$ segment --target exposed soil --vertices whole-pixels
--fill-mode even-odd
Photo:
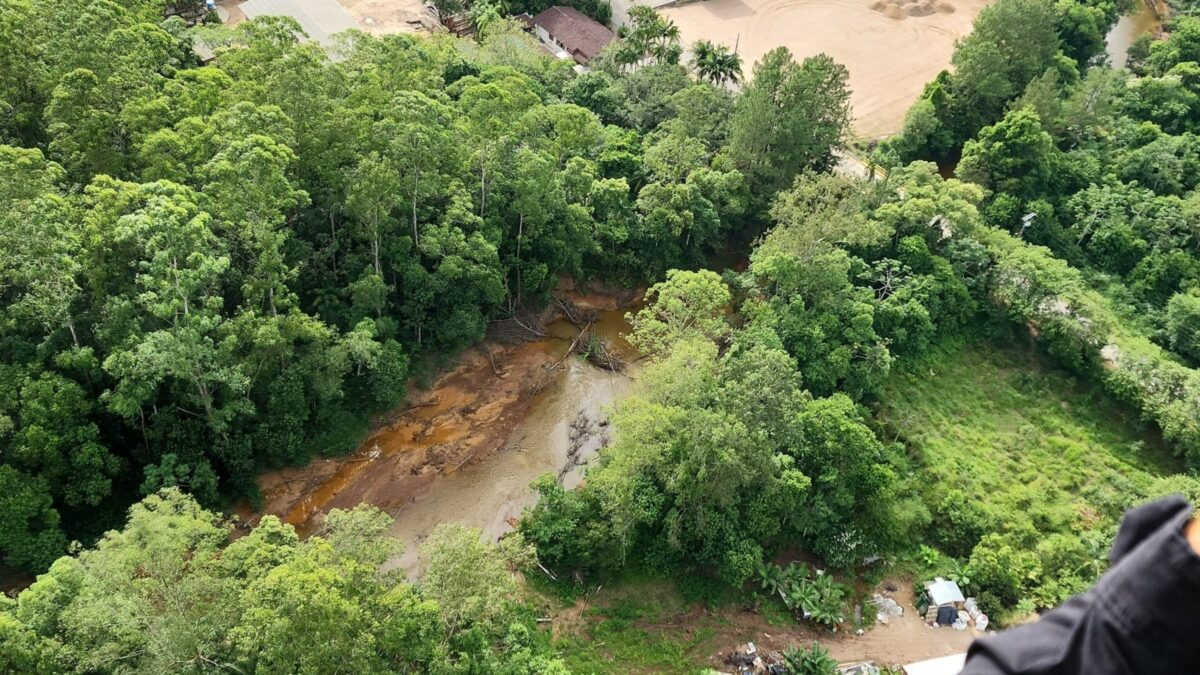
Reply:
[[[349,12],[364,31],[376,35],[420,32],[426,30],[435,23],[425,9],[421,0],[337,0]]]
[[[311,532],[314,517],[332,508],[350,508],[364,501],[392,512],[423,491],[438,474],[456,471],[471,460],[484,457],[501,447],[523,417],[532,398],[546,383],[549,371],[561,357],[562,348],[555,342],[542,341],[513,346],[495,344],[478,346],[464,353],[455,368],[442,375],[429,390],[412,390],[408,407],[382,428],[375,430],[353,455],[316,461],[305,467],[283,469],[262,475],[258,481],[265,498],[263,512],[278,514],[303,532]]]
[[[966,651],[971,642],[982,634],[971,627],[964,631],[928,627],[916,613],[911,580],[890,579],[883,582],[877,590],[895,599],[904,609],[903,617],[891,618],[887,625],[877,624],[858,635],[844,628],[835,633],[811,628],[787,619],[783,624],[770,622],[766,614],[732,605],[710,610],[699,603],[673,612],[669,608],[652,621],[638,620],[637,627],[650,633],[685,640],[702,635],[704,640],[688,653],[693,665],[728,671],[726,656],[746,642],[754,642],[760,652],[781,651],[790,645],[805,646],[818,641],[840,662],[874,661],[878,665],[895,666]],[[635,589],[620,588],[610,591],[604,590],[554,614],[553,631],[556,638],[574,634],[585,635],[590,616],[586,609],[606,606],[633,592],[642,604],[663,607],[678,606],[678,596],[668,582],[639,582]],[[863,613],[875,613],[872,605],[864,604]]]
[[[304,534],[313,532],[322,514],[333,508],[350,508],[366,501],[394,514],[426,493],[438,478],[452,475],[504,448],[534,408],[550,402],[538,394],[549,388],[557,390],[575,362],[568,352],[582,349],[577,338],[580,328],[563,317],[564,307],[577,314],[587,313],[588,324],[631,361],[634,355],[619,334],[626,328],[619,309],[596,314],[594,308],[614,307],[637,298],[633,291],[619,295],[588,293],[564,282],[559,296],[572,302],[553,304],[548,310],[523,322],[533,339],[514,341],[511,335],[485,340],[462,354],[453,367],[441,374],[427,390],[411,386],[406,406],[381,419],[360,447],[348,456],[318,460],[306,466],[281,469],[265,473],[258,479],[264,498],[261,514],[243,514],[246,522],[253,525],[263,513],[277,514]],[[568,428],[588,406],[586,401],[576,403],[576,409],[555,412],[563,425],[562,462],[582,463],[586,459],[568,456]],[[579,386],[595,387],[603,378],[584,378]],[[599,418],[599,408],[592,404],[589,416]],[[612,399],[615,390],[603,392],[601,398]]]
[[[891,619],[887,625],[877,624],[858,635],[849,630],[840,630],[836,633],[808,628],[799,624],[792,626],[772,626],[767,623],[761,614],[746,611],[722,613],[721,618],[730,621],[728,632],[715,638],[733,641],[714,646],[719,650],[708,658],[714,668],[723,663],[726,654],[745,642],[753,641],[760,650],[781,651],[790,644],[806,646],[818,640],[838,662],[873,661],[878,665],[894,666],[947,655],[965,652],[972,641],[981,634],[972,627],[962,631],[946,628],[928,627],[916,613],[911,582],[893,580],[884,583],[898,589],[888,594],[906,610],[901,617]],[[866,603],[861,611],[874,614],[874,607]]]
[[[969,33],[975,17],[991,0],[706,0],[658,10],[679,25],[684,46],[703,38],[738,49],[743,59],[744,76],[749,80],[753,64],[774,47],[787,46],[797,59],[825,53],[848,68],[856,135],[872,139],[900,131],[906,111],[919,96],[924,87],[940,71],[949,67],[955,41]]]
[[[217,0],[216,5],[227,14],[227,17],[223,17],[223,22],[226,26],[231,27],[235,26],[247,20],[247,17],[240,6],[244,0]]]

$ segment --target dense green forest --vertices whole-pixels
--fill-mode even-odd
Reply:
[[[411,362],[457,350],[482,338],[489,321],[544,298],[561,274],[631,281],[657,278],[668,268],[698,265],[727,242],[754,236],[761,195],[804,168],[826,167],[847,123],[845,71],[825,58],[796,63],[782,51],[767,68],[789,98],[768,104],[696,80],[677,62],[578,77],[514,27],[494,26],[480,44],[438,38],[346,36],[335,58],[299,37],[290,19],[264,18],[207,39],[223,44],[213,64],[200,68],[181,20],[162,21],[162,2],[5,2],[0,26],[0,161],[5,180],[0,196],[3,394],[0,398],[0,554],[9,566],[43,570],[76,538],[87,542],[118,522],[129,503],[164,486],[181,486],[209,507],[254,492],[259,470],[349,451],[364,433],[369,414],[398,404]],[[792,120],[765,151],[753,129],[781,110]]]
[[[15,602],[0,596],[0,663],[7,672],[188,672],[213,671],[278,673],[386,672],[551,674],[568,672],[550,651],[529,607],[521,603],[512,568],[526,565],[533,552],[517,538],[507,538],[499,547],[481,542],[479,532],[459,525],[441,525],[422,546],[432,565],[418,586],[405,582],[399,573],[379,573],[380,566],[396,553],[396,541],[385,534],[391,518],[368,506],[330,513],[321,532],[301,542],[293,528],[268,515],[253,531],[230,543],[231,524],[172,487],[133,506],[125,530],[106,534],[95,549],[59,561]]]
[[[567,579],[602,582],[633,570],[726,589],[775,583],[774,554],[801,547],[845,575],[872,556],[892,556],[959,579],[993,615],[1051,607],[1095,580],[1121,510],[1170,491],[1200,498],[1200,459],[1200,94],[1200,18],[1177,18],[1166,41],[1138,45],[1128,73],[1104,64],[1104,36],[1127,6],[1106,1],[997,0],[909,113],[902,133],[872,149],[882,176],[869,180],[829,174],[850,130],[846,70],[825,55],[799,61],[777,48],[745,74],[728,50],[699,44],[689,69],[674,29],[650,10],[634,12],[629,34],[578,75],[491,11],[476,41],[347,33],[330,52],[304,39],[290,19],[260,18],[230,29],[190,29],[155,0],[0,0],[0,382],[0,556],[8,567],[47,574],[0,609],[0,667],[29,672],[296,671],[563,672],[513,574],[538,562]],[[304,541],[272,517],[231,543],[232,526],[215,513],[238,497],[255,498],[259,471],[352,450],[374,413],[400,405],[409,375],[483,338],[491,321],[545,303],[561,275],[651,285],[630,340],[650,357],[633,392],[613,413],[614,441],[576,491],[548,477],[536,485],[541,499],[498,548],[461,528],[443,528],[428,542],[429,570],[418,583],[379,569],[395,553],[384,515],[366,508],[329,514],[323,531]],[[1022,406],[1031,435],[1070,437],[1059,446],[1017,447],[978,433],[972,457],[941,416],[966,403],[959,416],[986,430],[990,405]],[[936,395],[1031,343],[1048,383],[1015,383],[986,400]],[[1130,424],[1064,422],[1053,414],[1053,397],[1088,397]],[[827,625],[840,621],[844,589],[819,574],[803,607]],[[733,248],[749,256],[745,271],[716,273],[706,263]],[[215,60],[202,66],[192,48],[198,36],[217,47]],[[944,179],[932,161],[957,164],[956,178]]]

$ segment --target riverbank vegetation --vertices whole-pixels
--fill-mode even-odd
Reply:
[[[1143,499],[1180,490],[1192,495],[1199,483],[1177,473],[1180,465],[1160,443],[1143,441],[1136,417],[1118,438],[1115,426],[1106,424],[1104,440],[1089,440],[1089,396],[1100,411],[1121,409],[1099,379],[1089,393],[1067,387],[1055,368],[1082,368],[1088,342],[1065,326],[1012,313],[1018,305],[1063,316],[1038,274],[1078,274],[1043,251],[990,228],[977,208],[987,193],[977,185],[941,178],[932,164],[914,163],[873,184],[832,176],[803,176],[775,202],[776,225],[755,250],[746,273],[727,276],[728,286],[711,272],[677,273],[649,291],[647,307],[635,319],[634,339],[657,354],[643,380],[613,414],[615,438],[581,488],[569,493],[553,482],[541,484],[542,499],[519,527],[547,564],[604,577],[627,565],[690,578],[712,573],[737,589],[778,552],[799,544],[836,570],[852,575],[863,560],[909,551],[922,541],[941,547],[947,558],[928,561],[935,571],[960,577],[988,611],[999,616],[1016,607],[1049,608],[1089,585],[1104,568],[1104,551],[1122,511]],[[1002,387],[998,370],[958,365],[955,349],[965,340],[1010,340],[1015,329],[1048,346],[1046,374],[1019,374],[1019,381],[1047,380],[1040,388]],[[1012,405],[1015,439],[985,437],[993,414]],[[1082,421],[1053,419],[1047,411],[1083,405]],[[734,326],[724,311],[733,287],[738,290]],[[972,433],[938,425],[961,417]],[[922,398],[928,391],[956,398]],[[932,375],[946,367],[949,381]],[[986,385],[968,374],[996,379]]]

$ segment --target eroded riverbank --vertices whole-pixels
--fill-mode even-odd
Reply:
[[[418,571],[417,545],[440,522],[460,522],[479,528],[494,539],[510,529],[523,508],[534,501],[528,484],[544,473],[557,474],[568,486],[579,482],[581,466],[607,442],[606,408],[629,389],[630,374],[598,368],[578,356],[588,338],[580,330],[588,329],[627,363],[638,356],[622,336],[629,328],[623,316],[638,295],[591,295],[564,288],[557,294],[572,311],[564,311],[559,303],[536,319],[543,336],[524,341],[488,339],[463,353],[452,368],[442,373],[429,389],[411,389],[406,407],[388,416],[351,455],[314,461],[306,466],[281,469],[263,474],[258,481],[264,497],[263,510],[245,519],[252,523],[264,514],[276,514],[307,535],[318,527],[323,514],[334,508],[350,508],[364,502],[378,506],[397,518],[392,533],[405,543],[405,554],[393,563],[412,573]]]

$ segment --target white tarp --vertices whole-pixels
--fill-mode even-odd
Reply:
[[[939,577],[933,582],[927,586],[927,590],[933,605],[939,606],[956,603],[961,603],[965,600],[960,588],[955,582],[946,580]]]
[[[903,666],[903,670],[906,675],[958,675],[965,666],[966,654],[962,653],[918,662]]]
[[[295,18],[311,39],[326,45],[331,44],[331,36],[346,30],[359,27],[352,16],[335,0],[249,0],[240,6],[242,10],[249,18],[271,15],[288,16]]]

